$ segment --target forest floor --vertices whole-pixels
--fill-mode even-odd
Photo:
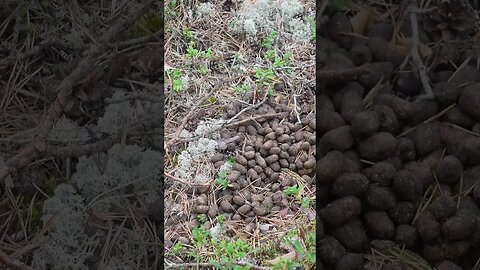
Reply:
[[[166,64],[165,137],[166,145],[165,168],[165,256],[167,269],[197,269],[197,267],[223,269],[313,269],[315,262],[315,100],[314,96],[315,78],[315,2],[290,0],[272,1],[246,1],[239,3],[234,1],[184,2],[172,0],[166,2],[165,21],[165,60]]]

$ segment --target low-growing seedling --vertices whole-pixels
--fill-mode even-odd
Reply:
[[[216,219],[219,224],[222,225],[225,223],[226,219],[225,215],[223,214],[221,214],[217,216]]]
[[[264,39],[262,43],[262,47],[263,47],[270,50],[271,49],[273,49],[273,44],[276,39],[278,36],[278,32],[276,31],[272,31],[267,38]]]
[[[195,250],[190,251],[188,254],[199,262],[201,258],[200,256],[200,252],[202,248],[207,242],[207,237],[209,236],[209,232],[202,226],[200,226],[192,229],[193,245],[195,249]]]
[[[181,254],[182,252],[183,250],[184,252],[184,247],[182,243],[180,242],[178,242],[172,247],[171,252],[172,254],[177,255]]]
[[[275,57],[273,65],[276,68],[283,68],[291,64],[291,58],[292,54],[293,53],[289,52],[280,57]]]
[[[234,91],[236,95],[240,95],[251,91],[253,87],[249,84],[244,83],[240,85],[237,85],[234,89]]]
[[[286,270],[284,269],[291,270],[298,268],[296,267],[301,267],[303,266],[291,260],[283,259],[281,259],[280,262],[272,267],[272,270]]]
[[[270,85],[273,80],[275,80],[275,75],[272,69],[271,68],[267,69],[263,68],[255,68],[255,73],[254,77],[264,85],[266,86]]]
[[[216,183],[220,186],[222,190],[226,190],[228,188],[232,186],[230,182],[227,178],[231,173],[232,168],[234,163],[235,163],[235,158],[233,157],[228,157],[226,161],[226,167],[225,167],[222,169],[220,171],[218,175],[219,176],[216,180]]]
[[[207,220],[207,216],[204,214],[199,214],[197,217],[198,221],[202,223],[205,223]]]
[[[187,49],[186,57],[189,59],[200,57],[207,59],[211,58],[214,54],[212,48],[209,48],[205,51],[198,50],[198,49],[194,47],[193,42],[191,42],[190,41],[189,46]]]
[[[313,16],[308,16],[307,19],[310,24],[311,36],[311,40],[315,41],[316,39],[316,24],[315,17]]]
[[[305,208],[309,208],[311,204],[311,198],[309,197],[303,197],[301,201],[301,207]]]
[[[239,239],[231,242],[224,240],[219,241],[215,239],[211,239],[211,243],[213,244],[215,248],[213,252],[215,259],[209,260],[213,265],[219,269],[250,269],[250,267],[237,265],[236,262],[240,259],[245,257],[251,249],[250,245],[246,241]]]
[[[275,59],[276,55],[275,51],[272,49],[270,49],[266,51],[264,55],[265,57],[265,59],[270,60],[270,61]]]
[[[171,0],[169,5],[167,4],[166,3],[164,7],[165,11],[165,14],[169,17],[175,17],[177,16],[177,12],[175,11],[178,6],[177,0]]]
[[[194,32],[191,30],[187,28],[184,28],[182,31],[182,37],[186,40],[184,41],[191,42],[194,38]]]
[[[294,186],[291,186],[284,189],[284,193],[287,195],[296,197],[297,196],[299,195],[302,190],[302,187],[298,185]]]
[[[176,92],[180,92],[184,90],[184,84],[182,80],[182,77],[183,75],[181,70],[177,68],[171,68],[173,69],[168,70],[167,74],[168,74],[172,82],[172,89]]]
[[[208,67],[204,65],[200,65],[197,69],[197,72],[201,75],[205,75],[209,73],[210,72],[210,68],[209,70]]]

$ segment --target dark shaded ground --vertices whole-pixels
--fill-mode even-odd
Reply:
[[[417,7],[406,2],[370,1],[335,11],[332,5],[328,5],[321,17],[320,40],[316,58],[321,62],[317,67],[317,148],[317,195],[319,206],[320,241],[317,247],[321,262],[320,269],[454,269],[478,269],[480,254],[480,208],[480,173],[480,84],[478,36],[478,2],[453,1],[417,1]]]

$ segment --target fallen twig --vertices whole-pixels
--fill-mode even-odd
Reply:
[[[224,126],[226,128],[237,126],[243,124],[247,122],[256,120],[262,118],[271,118],[283,115],[285,115],[288,113],[282,112],[280,113],[276,113],[261,115],[253,117],[252,117],[235,122],[229,124]]]
[[[432,89],[430,85],[429,78],[427,74],[425,65],[421,59],[419,52],[419,33],[417,15],[416,15],[419,10],[415,7],[411,6],[409,9],[410,13],[410,19],[412,34],[411,56],[416,67],[421,80],[422,85],[425,92],[425,94],[418,96],[416,100],[433,99],[435,97]]]
[[[164,172],[164,175],[169,178],[176,181],[186,185],[188,186],[195,187],[207,187],[212,185],[212,183],[200,184],[198,184],[192,183],[178,177],[172,175],[172,173],[166,172]]]
[[[296,115],[297,119],[297,123],[301,123],[301,121],[297,107],[298,106],[297,103],[297,95],[293,95],[294,103],[294,111]]]
[[[228,120],[227,120],[226,124],[230,124],[231,123],[242,114],[246,112],[247,111],[258,108],[259,107],[264,104],[267,100],[267,98],[268,94],[266,94],[261,102],[255,104],[251,106],[247,107],[243,109],[231,118]]]
[[[444,109],[440,112],[434,115],[420,123],[421,124],[423,124],[431,122],[439,118],[449,111],[451,109],[456,106],[456,103],[453,104]],[[397,136],[397,137],[401,137],[404,136],[408,134],[416,129],[418,125],[416,126],[415,126],[406,130],[398,135]]]
[[[181,131],[183,130],[190,119],[196,112],[196,109],[210,97],[208,94],[202,97],[187,114],[182,120],[181,124],[178,126],[176,131],[175,132],[173,137],[168,141],[166,143],[165,147],[167,148],[170,146],[175,144],[179,139]],[[213,92],[219,89],[225,82],[225,80],[222,80],[216,84],[210,92]]]
[[[150,0],[139,10],[134,18],[126,19],[121,19],[110,29],[99,38],[98,43],[93,44],[87,52],[87,56],[80,61],[76,69],[65,78],[56,89],[57,97],[38,127],[38,131],[35,135],[31,143],[26,146],[18,153],[7,161],[5,166],[0,169],[0,180],[2,180],[9,186],[14,184],[4,181],[12,179],[5,179],[12,173],[25,166],[40,156],[45,151],[47,138],[50,131],[56,122],[62,115],[68,100],[71,96],[74,86],[87,75],[90,71],[91,66],[95,63],[97,56],[102,53],[108,42],[124,31],[147,11],[155,1]]]
[[[133,93],[129,93],[126,97],[118,98],[107,98],[106,97],[105,102],[110,104],[114,103],[118,103],[132,99],[136,99],[145,100],[152,102],[159,103],[164,103],[163,99],[159,96],[154,96],[146,93],[138,92],[131,92]]]
[[[89,144],[77,145],[61,146],[47,145],[43,156],[50,157],[60,157],[64,158],[69,157],[78,157],[84,155],[90,155],[94,153],[106,151],[107,150],[116,143],[121,142],[127,136],[141,132],[140,128],[146,129],[149,128],[155,128],[159,126],[160,122],[158,118],[147,119],[143,119],[133,124],[129,125],[127,129],[122,129],[117,133],[111,136],[99,140]]]
[[[14,270],[32,270],[34,269],[17,260],[11,257],[2,251],[0,249],[0,263]]]
[[[334,69],[320,70],[316,72],[317,79],[322,82],[331,83],[347,81],[355,78],[359,75],[372,72],[369,64],[365,64],[360,66],[351,68]]]

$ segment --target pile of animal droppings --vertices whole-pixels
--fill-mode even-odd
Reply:
[[[393,28],[388,22],[374,21],[365,32],[369,39],[361,39],[335,33],[348,31],[349,21],[345,14],[333,13],[325,27],[331,41],[323,42],[322,64],[316,68],[325,80],[319,82],[322,87],[317,90],[317,108],[318,160],[316,165],[318,210],[320,230],[316,232],[320,241],[317,250],[320,256],[317,269],[434,269],[474,269],[479,265],[480,251],[480,75],[473,62],[467,62],[460,55],[452,60],[456,67],[440,64],[430,68],[429,79],[433,86],[434,100],[413,100],[424,90],[416,72],[396,72],[406,55],[389,43]],[[342,74],[338,78],[331,74]]]

